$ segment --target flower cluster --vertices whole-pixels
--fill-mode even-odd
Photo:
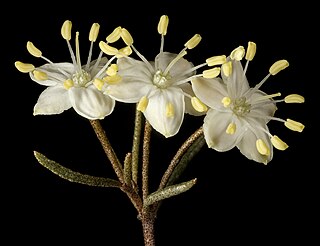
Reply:
[[[283,120],[274,116],[277,108],[276,103],[283,101],[287,103],[304,103],[303,95],[291,94],[282,99],[274,100],[282,94],[278,93],[268,95],[259,89],[270,76],[275,75],[289,65],[288,61],[284,60],[277,61],[271,66],[267,75],[262,81],[251,88],[246,77],[248,65],[255,55],[256,49],[256,43],[249,41],[247,51],[243,46],[239,46],[228,55],[217,55],[206,59],[204,63],[196,66],[185,58],[187,51],[196,47],[200,42],[202,38],[198,33],[185,42],[183,49],[177,53],[164,52],[164,38],[167,34],[168,16],[164,15],[160,18],[157,30],[161,36],[160,51],[152,61],[147,60],[133,45],[134,41],[128,30],[119,26],[103,41],[99,41],[100,53],[97,59],[91,60],[93,43],[96,42],[100,26],[97,22],[92,25],[89,35],[90,49],[86,64],[82,65],[80,57],[79,32],[76,33],[75,53],[70,44],[72,23],[68,20],[63,23],[61,30],[62,37],[66,40],[70,52],[72,63],[66,62],[55,63],[43,56],[41,51],[34,46],[32,42],[27,42],[27,49],[31,55],[44,59],[47,63],[39,67],[19,61],[15,62],[16,69],[24,73],[29,73],[32,80],[47,87],[41,94],[34,108],[34,115],[46,115],[59,114],[72,107],[78,114],[90,120],[103,119],[114,111],[116,102],[137,103],[137,110],[141,111],[152,127],[166,138],[171,137],[177,134],[182,124],[186,113],[196,116],[204,116],[203,133],[208,146],[218,151],[227,151],[235,147],[249,159],[266,164],[272,160],[273,154],[273,147],[280,150],[284,150],[289,146],[277,136],[270,133],[267,125],[271,119],[283,122],[286,127],[294,131],[302,132],[304,125],[292,119]],[[110,45],[121,38],[126,46],[120,50]],[[198,73],[196,71],[205,66],[213,67]],[[140,59],[129,57],[133,51]],[[244,57],[246,62],[244,69],[241,62]],[[104,54],[111,56],[109,60]]]

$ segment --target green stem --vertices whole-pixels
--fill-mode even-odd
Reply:
[[[105,153],[110,161],[115,172],[120,182],[123,184],[125,183],[124,178],[123,170],[121,166],[121,164],[108,139],[106,134],[99,120],[89,120],[96,134],[96,135],[100,142],[102,146]]]
[[[138,185],[138,172],[139,164],[138,166],[139,160],[139,152],[141,135],[142,125],[142,112],[136,109],[135,118],[134,133],[133,137],[132,154],[132,179],[136,185],[137,183]]]

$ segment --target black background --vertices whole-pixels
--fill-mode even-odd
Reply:
[[[285,245],[295,242],[304,242],[300,245],[310,245],[316,232],[316,199],[318,195],[316,167],[319,163],[316,153],[318,145],[318,130],[315,125],[320,114],[315,91],[318,85],[316,62],[318,58],[316,42],[314,36],[317,32],[314,11],[315,7],[306,2],[281,6],[277,3],[236,4],[207,1],[183,2],[176,1],[122,2],[111,1],[97,2],[74,3],[46,2],[35,5],[9,3],[8,11],[9,17],[1,17],[3,26],[2,49],[4,61],[1,65],[4,76],[2,97],[3,121],[2,187],[3,222],[10,245],[16,242],[47,244],[47,242],[95,245],[143,245],[142,230],[135,210],[126,196],[117,189],[93,188],[63,180],[40,165],[33,156],[33,149],[74,170],[93,175],[116,178],[88,121],[71,110],[55,116],[32,116],[33,107],[44,88],[30,80],[29,76],[18,72],[13,65],[16,60],[41,65],[45,61],[31,56],[26,49],[26,42],[31,41],[41,50],[44,56],[54,61],[71,61],[67,46],[60,33],[61,24],[68,18],[73,24],[73,34],[79,30],[82,61],[86,59],[89,46],[87,37],[92,23],[97,22],[101,25],[98,40],[102,40],[117,26],[125,27],[133,35],[135,47],[151,61],[160,50],[160,36],[156,29],[161,14],[169,15],[168,33],[165,39],[165,51],[178,52],[183,48],[183,44],[196,33],[202,34],[202,42],[194,49],[189,51],[186,57],[197,65],[213,55],[229,54],[231,50],[240,45],[246,47],[248,40],[257,43],[257,53],[247,72],[249,82],[254,85],[267,75],[269,67],[278,59],[288,59],[290,66],[275,76],[270,77],[262,89],[268,93],[280,92],[284,95],[298,93],[306,97],[305,104],[279,104],[276,116],[299,121],[307,125],[303,133],[292,132],[276,121],[269,122],[270,133],[277,135],[291,146],[285,151],[275,150],[273,159],[267,166],[248,160],[236,149],[222,153],[204,147],[189,165],[181,181],[198,178],[197,184],[188,192],[166,200],[160,209],[156,223],[156,245],[228,245],[232,243],[260,245],[264,243]],[[150,175],[150,191],[155,189],[170,160],[184,140],[202,124],[203,117],[195,118],[187,115],[178,135],[168,140],[156,133],[152,133]],[[134,106],[118,103],[114,112],[102,122],[110,140],[121,161],[131,148],[133,128]],[[99,50],[97,43],[93,55],[97,55]]]

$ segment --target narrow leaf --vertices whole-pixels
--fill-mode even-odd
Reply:
[[[186,168],[189,163],[194,156],[199,152],[205,143],[205,140],[203,135],[200,135],[196,141],[192,144],[181,158],[179,162],[172,173],[166,185],[167,186],[172,185],[175,181],[179,180],[178,179]]]
[[[34,154],[39,163],[48,169],[55,174],[69,181],[83,184],[91,186],[106,187],[120,187],[121,183],[117,181],[112,179],[101,177],[97,177],[73,171],[72,170],[65,167],[64,167],[56,162],[47,158],[47,157],[40,153],[34,150]]]
[[[174,185],[168,186],[161,190],[156,191],[148,195],[146,199],[144,201],[144,206],[147,206],[164,199],[180,194],[188,190],[196,184],[197,179],[196,178],[189,181]]]

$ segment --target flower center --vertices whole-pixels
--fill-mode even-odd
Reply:
[[[74,84],[79,86],[80,87],[85,87],[88,82],[91,81],[91,77],[89,73],[82,69],[79,71],[78,71],[72,75],[72,79],[74,82]]]
[[[170,83],[169,82],[170,78],[171,80],[171,76],[167,73],[165,76],[164,73],[160,70],[156,70],[158,71],[154,74],[153,81],[153,85],[154,83],[157,87],[162,89],[168,87]]]
[[[252,105],[247,102],[245,97],[240,97],[242,98],[237,98],[233,103],[231,108],[234,113],[238,116],[243,116],[248,113],[249,113]]]

